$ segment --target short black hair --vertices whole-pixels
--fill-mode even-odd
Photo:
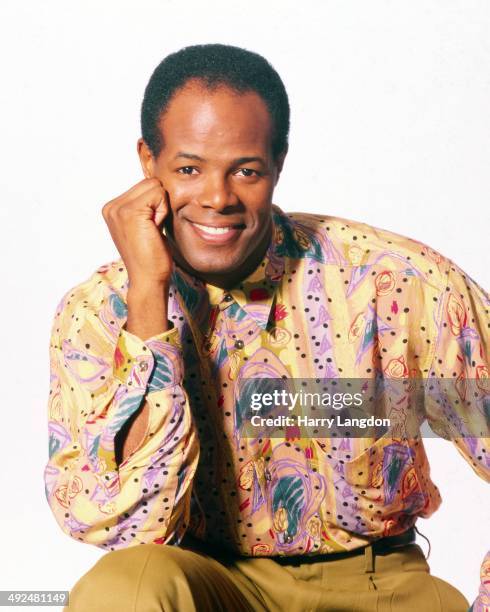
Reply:
[[[254,91],[264,100],[271,116],[273,125],[272,152],[275,158],[287,149],[290,120],[290,109],[286,89],[278,73],[266,59],[257,53],[235,46],[220,44],[190,45],[164,58],[154,71],[146,87],[141,110],[141,126],[142,136],[154,157],[158,156],[163,146],[158,122],[161,116],[167,108],[174,94],[191,79],[200,79],[210,90],[224,84],[238,93]]]

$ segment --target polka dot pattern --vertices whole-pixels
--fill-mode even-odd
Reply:
[[[51,384],[49,402],[50,457],[45,473],[47,498],[62,529],[75,538],[110,550],[147,542],[178,543],[186,531],[245,555],[290,555],[324,553],[354,549],[377,537],[402,533],[420,517],[428,518],[442,502],[437,486],[432,482],[422,439],[320,438],[302,437],[296,428],[287,428],[282,438],[270,438],[260,430],[254,438],[243,437],[243,419],[237,394],[240,381],[246,378],[367,378],[448,380],[454,393],[448,406],[429,393],[426,409],[431,428],[464,422],[470,410],[463,396],[469,380],[474,380],[482,398],[488,395],[489,294],[445,256],[414,240],[358,222],[336,217],[283,212],[273,207],[274,234],[269,248],[257,270],[228,291],[203,283],[176,267],[170,291],[169,316],[173,329],[143,342],[123,329],[126,318],[127,273],[121,260],[102,266],[88,280],[66,293],[57,308],[51,335]],[[122,465],[116,465],[115,440],[123,425],[138,409],[145,397],[151,407],[149,427],[143,443]],[[481,436],[453,440],[459,452],[479,476],[490,481],[490,439],[484,430]]]

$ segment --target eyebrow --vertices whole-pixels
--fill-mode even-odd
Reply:
[[[232,160],[231,164],[234,166],[246,163],[254,162],[258,162],[266,166],[265,161],[261,157],[257,156],[245,156]],[[183,152],[178,152],[174,159],[183,158],[203,162],[207,161],[205,159],[195,154]]]

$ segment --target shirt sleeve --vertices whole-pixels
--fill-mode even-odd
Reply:
[[[178,329],[169,330],[144,341],[121,327],[108,355],[104,353],[107,342],[94,314],[94,324],[85,317],[85,330],[70,339],[65,322],[70,316],[63,310],[56,315],[52,330],[50,347],[49,438],[49,459],[44,474],[47,500],[56,519],[63,531],[78,540],[109,550],[145,543],[179,543],[189,523],[191,489],[199,455],[199,446],[186,393],[182,385],[183,363]],[[145,399],[150,406],[147,432],[141,443],[124,462],[117,466],[115,452],[115,436],[127,420],[139,409]],[[84,343],[89,336],[92,342]]]
[[[453,262],[449,260],[436,312],[437,334],[434,345],[434,356],[427,383],[426,410],[429,424],[434,431],[452,442],[477,475],[490,483],[490,437],[489,430],[490,408],[489,361],[490,297],[475,281]],[[486,554],[481,566],[479,595],[472,608],[476,612],[482,612],[488,609],[490,552]]]
[[[437,334],[434,357],[429,376],[426,398],[426,408],[429,424],[433,430],[454,443],[457,449],[478,476],[490,483],[490,382],[489,375],[490,299],[488,294],[453,262],[449,261],[445,276],[445,281],[439,301],[439,309],[437,315]]]
[[[486,554],[481,566],[480,575],[480,584],[478,596],[473,603],[472,606],[468,612],[490,612],[490,549]]]

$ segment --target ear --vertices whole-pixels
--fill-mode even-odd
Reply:
[[[275,161],[275,165],[277,174],[276,176],[275,185],[278,182],[284,163],[288,150],[288,145],[286,145],[286,147],[283,152],[279,154]]]
[[[155,166],[153,156],[148,146],[144,140],[141,137],[137,142],[137,150],[140,160],[141,165],[145,178],[153,178],[154,176]]]

